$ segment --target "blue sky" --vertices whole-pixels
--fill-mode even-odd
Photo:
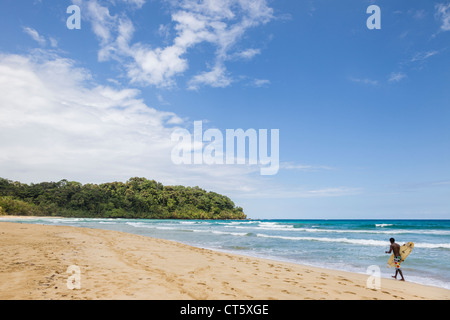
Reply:
[[[450,1],[356,1],[182,0],[40,0],[24,1],[2,0],[0,8],[0,177],[29,183],[65,179],[96,183],[125,180],[134,176],[144,176],[164,183],[197,186],[228,195],[252,218],[450,218]],[[176,127],[192,131],[194,121],[203,121],[204,129],[217,129],[224,133],[228,129],[279,129],[280,170],[274,176],[262,176],[256,165],[175,165],[170,158],[174,145],[170,138]],[[66,8],[73,4],[81,8],[81,30],[68,30]],[[369,30],[366,25],[368,6],[375,4],[381,9],[381,30]]]

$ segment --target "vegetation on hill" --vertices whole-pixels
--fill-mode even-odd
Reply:
[[[131,178],[126,183],[120,182],[115,182],[99,184],[82,184],[78,182],[63,180],[56,182],[45,182],[29,185],[0,178],[0,214],[19,215],[106,218],[136,218],[159,219],[246,219],[242,208],[236,206],[228,197],[212,192],[208,192],[198,187],[170,186],[164,186],[158,182],[144,178]]]

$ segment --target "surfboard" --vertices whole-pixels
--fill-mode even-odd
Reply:
[[[414,243],[413,242],[409,242],[407,243],[402,245],[400,248],[401,262],[403,262],[409,255],[412,251],[414,247]],[[389,267],[393,267],[395,266],[394,261],[394,254],[392,254],[389,259],[387,263]]]

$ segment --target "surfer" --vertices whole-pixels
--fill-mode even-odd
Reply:
[[[396,243],[394,238],[390,238],[390,244],[391,242],[390,249],[391,250],[384,252],[389,254],[393,252],[394,254],[395,271],[395,275],[391,277],[397,279],[397,276],[399,272],[401,276],[401,281],[405,281],[405,280],[403,276],[401,268],[400,269],[400,264],[402,259],[400,253],[400,245]]]

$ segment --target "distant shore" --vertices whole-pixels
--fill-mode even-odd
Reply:
[[[8,215],[2,215],[4,216],[0,216],[0,222],[3,220],[8,219],[12,219],[16,220],[21,219],[31,219],[48,218],[64,218],[66,217],[54,216],[26,216]]]
[[[450,290],[381,278],[381,288],[377,290],[366,288],[367,275],[317,268],[202,249],[170,241],[114,231],[62,226],[50,226],[4,222],[0,220],[0,232],[2,239],[0,243],[0,299],[145,299],[160,300],[173,299],[220,300],[239,299],[243,300],[300,299],[450,299]],[[71,290],[67,287],[68,267],[76,265],[80,268],[80,289]]]

